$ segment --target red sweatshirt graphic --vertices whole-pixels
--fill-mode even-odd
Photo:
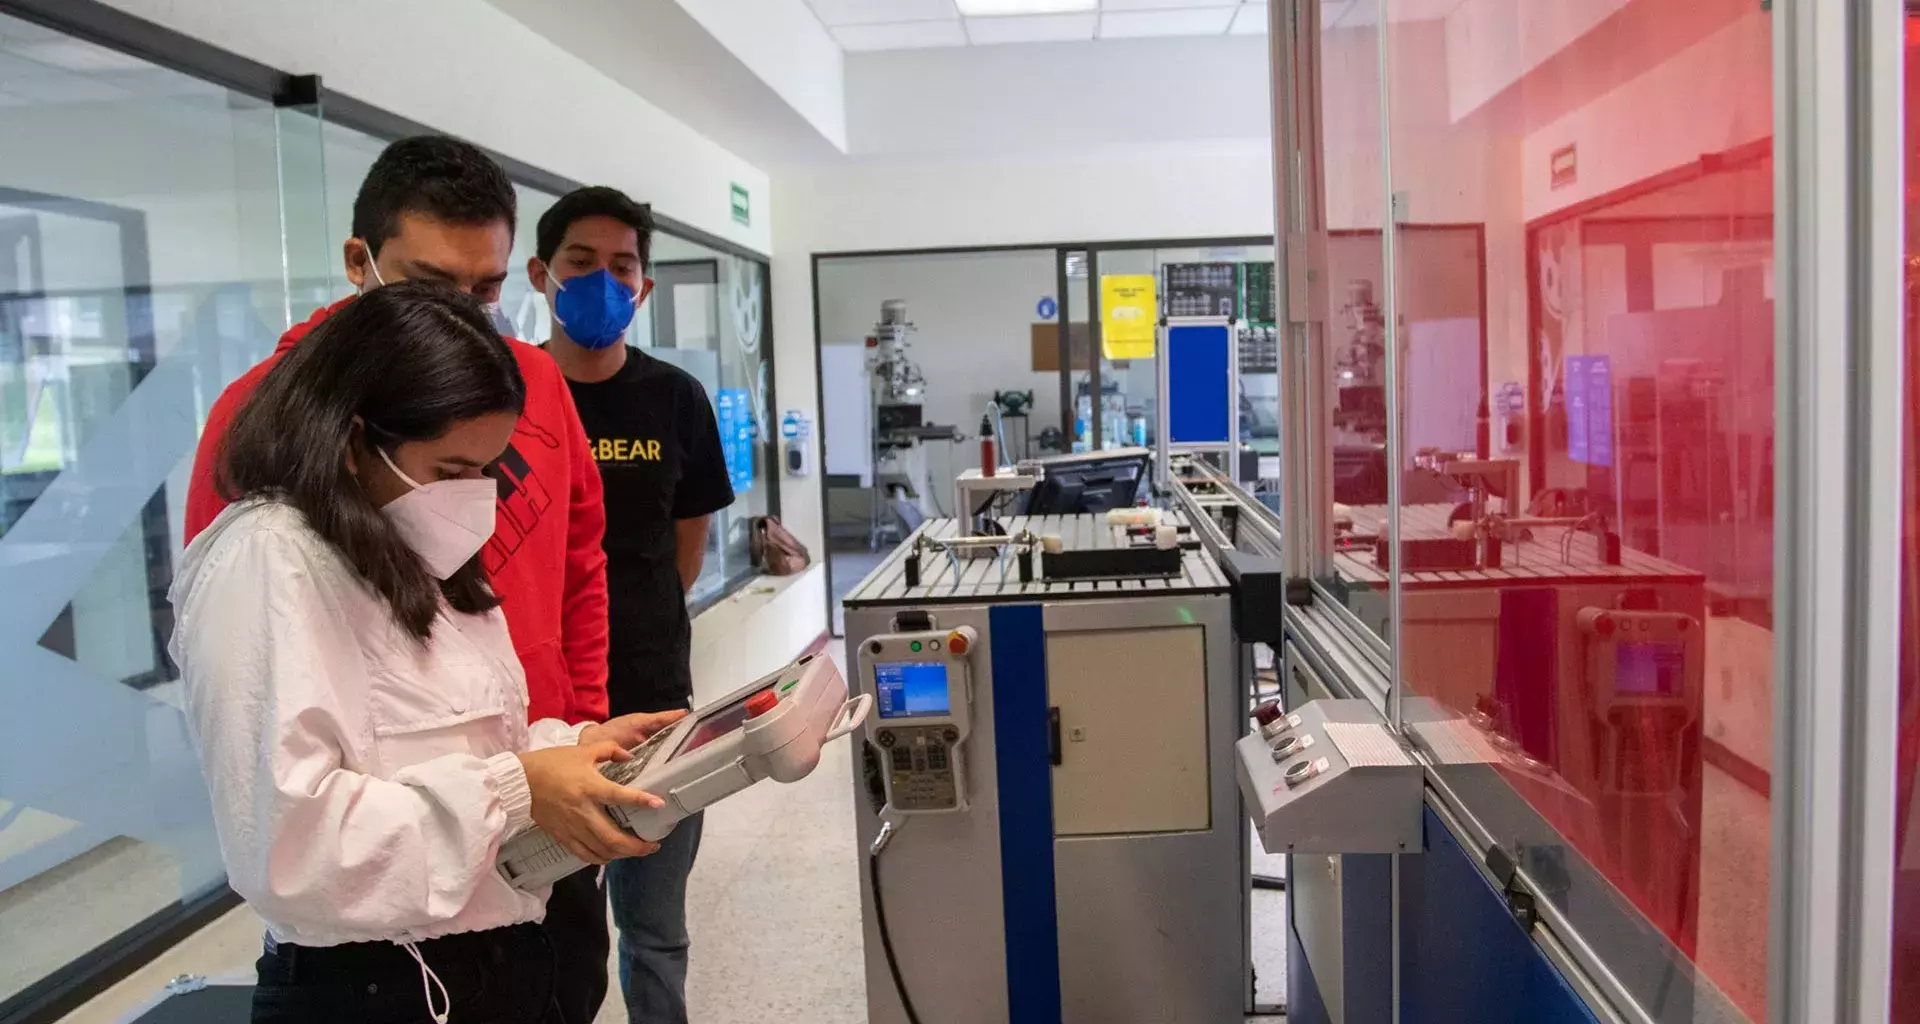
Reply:
[[[609,704],[606,690],[608,635],[606,560],[602,543],[605,520],[601,480],[565,379],[546,352],[516,341],[509,342],[527,384],[526,406],[506,451],[487,472],[499,483],[496,530],[481,558],[496,590],[527,679],[530,719],[561,718],[571,722],[604,719]],[[229,385],[212,406],[196,452],[186,505],[185,539],[190,543],[226,506],[216,487],[215,463],[222,438],[234,415],[279,358],[345,300],[320,310],[284,334],[274,354]]]

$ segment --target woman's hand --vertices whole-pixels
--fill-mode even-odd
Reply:
[[[602,865],[616,859],[653,854],[660,846],[625,832],[615,822],[606,808],[617,806],[656,809],[665,802],[651,793],[618,785],[601,775],[598,767],[601,762],[630,760],[625,747],[613,741],[583,742],[579,745],[553,747],[518,754],[530,789],[532,820],[573,854],[589,864]]]
[[[686,709],[657,713],[635,713],[614,718],[602,724],[588,725],[580,734],[578,742],[582,746],[611,741],[626,749],[636,746],[649,737],[679,721],[687,715]]]

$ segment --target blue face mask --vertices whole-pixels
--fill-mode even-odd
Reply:
[[[584,348],[599,349],[611,346],[623,337],[635,314],[637,306],[637,294],[615,278],[604,268],[559,282],[549,268],[551,287],[549,294],[554,316],[570,339]]]

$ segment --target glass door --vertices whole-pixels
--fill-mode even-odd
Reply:
[[[1152,445],[1156,411],[1156,359],[1158,339],[1157,322],[1161,313],[1159,278],[1152,249],[1103,250],[1095,253],[1099,273],[1102,329],[1098,363],[1101,386],[1100,448]]]
[[[1097,294],[1091,284],[1090,265],[1092,255],[1088,249],[1060,249],[1057,254],[1059,266],[1059,359],[1062,443],[1059,452],[1085,452],[1098,448],[1091,442],[1103,426],[1097,420],[1102,411],[1093,400],[1098,384],[1099,361],[1093,358],[1094,333],[1099,323],[1094,311]]]

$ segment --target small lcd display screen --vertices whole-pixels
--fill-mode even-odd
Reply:
[[[731,704],[705,715],[694,727],[677,751],[676,756],[693,751],[742,727],[748,717],[747,701],[754,694],[750,693]]]
[[[1685,644],[1677,642],[1622,643],[1617,650],[1615,670],[1615,691],[1623,695],[1673,697],[1680,696],[1685,655]]]
[[[939,662],[899,662],[874,665],[879,715],[883,719],[950,714],[947,665]]]

